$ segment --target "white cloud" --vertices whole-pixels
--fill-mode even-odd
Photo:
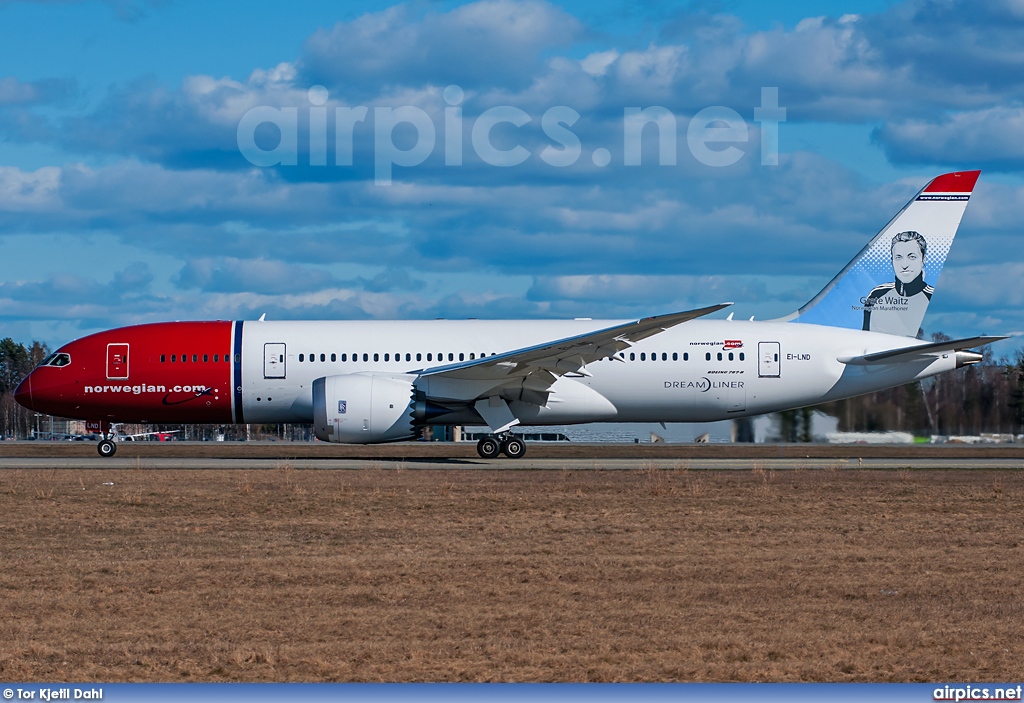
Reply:
[[[1000,106],[982,110],[952,113],[938,120],[907,120],[890,122],[876,130],[875,137],[885,150],[891,160],[902,163],[954,163],[1005,170],[1017,170],[1024,166],[1024,108],[1017,106]]]
[[[616,49],[611,49],[606,51],[591,53],[580,62],[583,71],[594,77],[599,77],[606,74],[609,67],[620,57],[620,53]]]
[[[300,63],[302,71],[310,80],[332,86],[382,86],[456,83],[463,86],[528,84],[532,72],[539,64],[541,52],[550,47],[567,43],[582,29],[580,23],[570,15],[542,0],[479,0],[443,13],[429,12],[421,17],[414,15],[409,5],[399,5],[318,31],[308,40]]]
[[[61,183],[62,170],[57,167],[44,167],[34,171],[26,171],[13,167],[0,166],[0,212],[42,211],[51,209],[60,205],[59,190]]]

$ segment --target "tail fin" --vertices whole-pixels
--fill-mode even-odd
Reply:
[[[821,292],[787,319],[793,322],[878,331],[916,338],[932,294],[980,171],[946,173],[934,179],[905,206]]]

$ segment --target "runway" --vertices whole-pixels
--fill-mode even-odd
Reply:
[[[219,470],[264,471],[285,469],[308,470],[396,471],[411,470],[552,471],[642,471],[646,470],[749,471],[758,468],[768,471],[812,470],[816,471],[865,470],[1024,470],[1024,458],[776,458],[670,459],[648,458],[629,459],[615,458],[524,458],[520,460],[467,458],[399,458],[395,459],[335,458],[275,458],[159,457],[117,457],[106,459],[98,457],[47,458],[39,457],[0,457],[0,469],[28,469],[37,470],[58,469]]]

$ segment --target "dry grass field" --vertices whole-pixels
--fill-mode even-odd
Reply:
[[[524,471],[296,470],[285,460],[272,471],[154,471],[141,460],[136,470],[3,471],[0,481],[0,680],[15,681],[902,681],[1024,680],[1024,526],[1024,475],[1013,472],[803,470],[708,472],[677,470],[528,472]]]

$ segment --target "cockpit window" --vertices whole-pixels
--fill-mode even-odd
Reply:
[[[63,367],[71,364],[71,358],[69,354],[65,353],[53,353],[40,365],[45,366]]]

